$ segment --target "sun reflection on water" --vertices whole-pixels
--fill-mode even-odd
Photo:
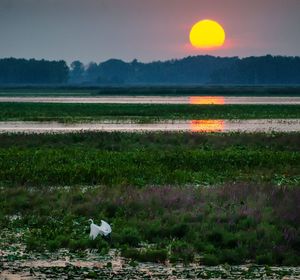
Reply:
[[[222,96],[217,97],[211,96],[191,96],[189,99],[189,103],[192,105],[224,105],[225,103],[225,98]]]
[[[225,124],[224,120],[192,120],[190,123],[192,133],[193,132],[223,132],[225,128]]]

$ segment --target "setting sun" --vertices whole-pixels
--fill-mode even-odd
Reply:
[[[217,48],[223,46],[225,41],[226,36],[225,32],[223,28],[220,24],[215,21],[205,19],[207,20],[204,20],[200,21],[193,26],[190,32],[190,41],[193,47],[200,48],[206,49],[211,48]]]

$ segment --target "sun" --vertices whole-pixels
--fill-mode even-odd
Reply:
[[[192,28],[190,32],[190,41],[191,43],[195,48],[204,49],[218,48],[223,46],[225,42],[226,36],[224,28],[217,22],[212,20],[206,19],[196,23]]]

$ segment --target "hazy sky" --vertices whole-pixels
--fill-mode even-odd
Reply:
[[[118,58],[129,61],[135,58],[142,61],[163,60],[171,58],[179,58],[190,55],[207,54],[226,56],[244,56],[269,54],[292,55],[300,55],[300,0],[0,0],[0,57],[15,57],[55,59],[64,59],[69,62],[78,59],[86,63],[90,61],[100,62],[112,58]],[[189,44],[189,32],[192,25],[199,20],[208,18],[221,22],[227,34],[226,46],[219,50],[209,51],[194,50]]]

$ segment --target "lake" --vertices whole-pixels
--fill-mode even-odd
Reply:
[[[178,121],[171,121],[152,123],[140,123],[117,121],[115,122],[111,121],[82,123],[69,123],[47,122],[0,122],[0,133],[57,133],[80,132],[85,132],[89,131],[96,132],[153,132],[157,131],[176,132],[192,132],[199,133],[218,132],[222,133],[239,132],[284,132],[295,132],[300,131],[300,119],[261,119],[259,120],[200,120]]]
[[[0,97],[0,102],[22,102],[45,103],[78,103],[113,104],[181,104],[204,105],[225,105],[244,104],[253,105],[257,104],[266,105],[268,104],[273,105],[300,105],[300,97],[238,97],[230,96],[232,97],[212,96],[103,96],[99,97]]]

